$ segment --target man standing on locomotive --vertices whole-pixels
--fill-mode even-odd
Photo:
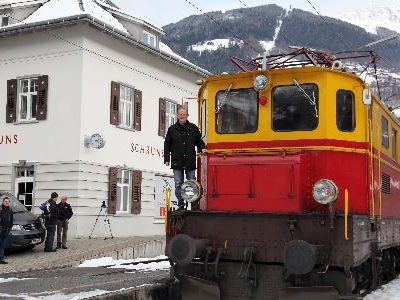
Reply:
[[[205,151],[205,144],[201,138],[201,134],[198,128],[195,124],[190,123],[187,119],[189,115],[186,107],[180,107],[178,111],[177,122],[169,127],[166,136],[164,144],[164,161],[165,165],[170,166],[174,173],[175,190],[175,194],[178,200],[178,210],[181,210],[185,208],[184,201],[180,193],[181,186],[184,180],[184,172],[186,175],[186,180],[195,179],[196,159],[196,152],[195,147],[197,147],[197,152],[199,153]]]

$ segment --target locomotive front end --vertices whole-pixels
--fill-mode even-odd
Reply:
[[[173,264],[173,276],[178,278],[185,299],[294,299],[293,294],[314,299],[338,299],[340,295],[351,294],[362,278],[354,278],[356,266],[367,257],[367,233],[368,216],[361,213],[369,211],[365,201],[351,201],[351,215],[348,210],[350,199],[368,199],[368,180],[365,171],[368,167],[367,143],[363,119],[366,115],[364,104],[355,100],[362,94],[363,86],[355,87],[356,78],[343,82],[343,74],[320,67],[267,70],[210,76],[202,86],[199,93],[199,122],[208,152],[199,157],[197,183],[189,182],[181,192],[189,202],[198,203],[199,209],[174,212],[168,218],[166,253]],[[361,250],[354,255],[354,246]],[[359,118],[356,128],[355,123],[356,114]]]

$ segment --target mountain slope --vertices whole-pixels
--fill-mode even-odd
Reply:
[[[215,73],[227,71],[237,71],[236,67],[229,63],[229,55],[237,56],[245,59],[249,59],[260,55],[266,50],[270,52],[283,51],[288,51],[287,46],[291,45],[304,46],[334,52],[354,49],[377,40],[393,33],[392,29],[378,28],[376,34],[367,31],[361,27],[336,19],[328,17],[323,17],[297,9],[288,11],[276,5],[272,4],[255,7],[230,10],[223,13],[219,11],[200,15],[190,16],[176,23],[163,26],[166,34],[162,40],[176,52],[196,64]],[[388,60],[381,65],[395,71],[400,71],[400,41],[398,40],[375,46],[374,49]]]

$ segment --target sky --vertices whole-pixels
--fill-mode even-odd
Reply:
[[[330,16],[334,16],[339,14],[343,11],[351,11],[360,9],[362,7],[374,7],[379,6],[400,7],[400,0],[394,0],[326,0],[247,0],[157,0],[111,0],[121,8],[130,12],[134,15],[149,21],[155,25],[162,26],[167,24],[174,23],[188,16],[201,13],[200,9],[204,12],[221,10],[222,11],[238,8],[254,7],[260,5],[272,4],[274,3],[284,8],[288,9],[291,7],[309,11],[316,13],[308,1],[310,1],[320,14]]]

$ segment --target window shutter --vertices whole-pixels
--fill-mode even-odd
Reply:
[[[142,91],[134,89],[134,129],[140,131],[141,129],[141,124],[142,106]]]
[[[16,121],[16,116],[17,96],[17,79],[10,79],[12,80],[7,80],[7,93],[6,114],[6,123],[12,123]]]
[[[110,124],[115,125],[119,125],[119,107],[120,89],[120,85],[118,82],[112,81],[111,84],[111,90],[110,109]]]
[[[37,108],[36,119],[39,120],[46,120],[47,116],[47,112],[48,84],[48,75],[38,76],[38,89],[37,93],[38,97],[37,104]]]
[[[116,213],[117,193],[117,180],[118,168],[114,167],[110,167],[109,170],[109,193],[108,204],[107,208],[109,214],[114,214]]]
[[[132,188],[131,209],[131,213],[134,214],[140,214],[141,212],[141,191],[142,175],[142,171],[138,170],[132,170]]]
[[[166,131],[166,102],[164,98],[159,98],[159,124],[158,135],[162,137],[165,137]]]

